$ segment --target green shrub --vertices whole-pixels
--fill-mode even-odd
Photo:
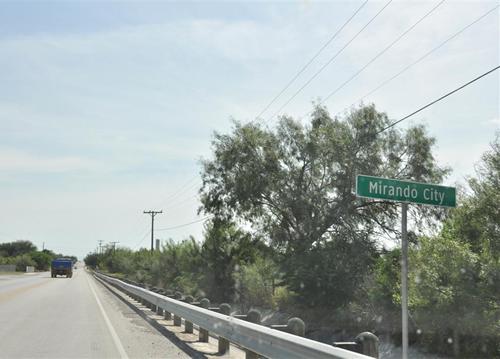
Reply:
[[[281,310],[285,311],[291,308],[295,305],[295,300],[296,294],[288,289],[288,288],[283,286],[275,288],[274,294],[272,296],[272,305],[273,309],[277,310]]]
[[[53,258],[50,254],[42,251],[38,251],[34,252],[31,252],[30,255],[33,260],[35,263],[36,270],[45,271],[50,270],[51,262]]]
[[[26,266],[35,266],[36,264],[29,254],[25,254],[20,256],[15,257],[15,261],[14,263],[16,266],[16,271],[25,272],[26,270]]]
[[[257,258],[254,263],[240,266],[235,272],[236,291],[239,295],[239,302],[245,307],[258,306],[260,307],[271,308],[273,304],[273,282],[276,278],[278,271],[276,264],[271,259]]]

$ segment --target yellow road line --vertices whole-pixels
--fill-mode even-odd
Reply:
[[[30,290],[48,283],[51,281],[50,278],[46,278],[46,280],[26,286],[23,286],[6,292],[0,293],[0,302],[3,302],[13,298],[18,295],[26,292]]]

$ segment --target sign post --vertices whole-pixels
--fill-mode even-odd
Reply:
[[[356,194],[358,197],[387,200],[392,201],[401,202],[401,243],[402,247],[401,274],[401,295],[402,317],[402,359],[408,359],[408,252],[407,229],[407,215],[408,203],[414,203],[426,205],[449,207],[456,207],[456,188],[437,185],[377,177],[372,176],[358,175],[356,179]]]
[[[408,359],[408,288],[407,284],[408,276],[408,252],[407,229],[407,212],[408,204],[405,202],[403,202],[401,208],[401,233],[402,237],[401,239],[402,249],[401,256],[402,254],[401,267],[401,295],[402,317],[402,359]]]

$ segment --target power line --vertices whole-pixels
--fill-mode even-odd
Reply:
[[[338,35],[352,20],[357,14],[368,2],[368,0],[366,0],[347,20],[328,40],[315,54],[292,78],[278,94],[264,107],[256,117],[257,119],[261,117],[269,108],[295,81],[324,50]]]
[[[147,236],[149,234],[150,230],[148,229],[144,234],[141,239],[133,248],[138,248],[136,247],[140,246]]]
[[[315,73],[314,73],[312,77],[307,81],[275,112],[273,114],[269,119],[269,120],[273,118],[283,110],[300,92],[314,80],[317,76],[341,54],[363,31],[390,5],[393,0],[389,0],[361,29],[332,57]]]
[[[176,209],[183,207],[188,203],[190,203],[193,199],[195,200],[199,199],[198,195],[192,195],[172,204],[168,204],[166,207],[166,209],[171,209],[169,210]]]
[[[344,87],[358,76],[370,65],[391,48],[412,30],[432,13],[440,6],[444,3],[445,0],[441,0],[438,4],[434,6],[431,10],[426,13],[417,21],[406,30],[381,51],[370,60],[360,69],[355,73],[348,79],[333,91],[328,94],[321,102],[322,103],[326,102],[330,98]]]
[[[289,82],[271,101],[256,117],[260,117],[281,95],[285,91],[290,87],[290,86],[324,50],[352,20],[361,10],[368,2],[368,0],[366,0],[351,16],[329,39],[316,53],[299,71]],[[197,175],[186,182],[175,192],[166,197],[162,203],[164,203],[177,197],[188,190],[199,184],[199,181],[190,186],[187,185],[197,178]],[[172,229],[199,222],[202,220],[178,226],[171,228]],[[147,233],[146,233],[141,240],[138,245],[143,242]],[[186,202],[186,200],[185,200],[180,203],[176,205]],[[166,229],[159,229],[162,230],[168,230]],[[191,197],[187,199],[188,201]]]
[[[207,216],[203,218],[198,220],[171,227],[157,229],[157,231],[164,231],[171,230],[179,228],[184,227],[201,222],[205,221],[213,217],[211,216]]]
[[[492,69],[484,73],[470,81],[451,91],[442,96],[435,100],[421,107],[415,111],[396,121],[387,126],[374,134],[377,135],[398,124],[412,116],[416,114],[438,102],[453,94],[470,85],[475,82],[491,73],[492,73],[500,68],[500,66],[497,66]]]
[[[200,180],[194,183],[191,183],[197,179],[198,179],[198,174],[187,181],[181,186],[180,185],[179,189],[171,193],[166,197],[165,198],[162,203],[164,203],[173,199],[184,193],[190,189],[200,184]]]
[[[349,106],[350,107],[360,102],[367,97],[371,95],[405,72],[412,67],[417,64],[452,40],[469,28],[497,9],[498,9],[500,5],[498,5],[493,8],[482,15],[455,33],[437,46],[432,49],[423,55],[415,61],[405,67],[397,73],[383,82],[375,88],[363,96],[357,101]]]
[[[191,193],[185,193],[181,196],[180,192],[175,201],[170,202],[166,201],[161,202],[164,204],[161,207],[168,210],[169,209],[175,209],[182,205],[184,205],[190,201],[198,199],[198,195],[196,192],[195,194]],[[185,192],[192,188],[201,184],[197,183],[184,191],[182,192]]]
[[[156,229],[156,232],[161,231],[166,231],[184,227],[201,222],[205,221],[213,217],[211,216],[207,216],[203,218],[198,220],[182,224],[170,227]],[[142,244],[142,243],[150,232],[149,228],[144,234],[141,239],[134,247],[135,248],[136,248]]]

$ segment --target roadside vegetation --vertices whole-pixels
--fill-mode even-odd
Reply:
[[[71,258],[76,262],[77,258],[73,256],[65,256],[62,254],[57,254],[50,250],[45,249],[40,252],[32,242],[25,240],[20,240],[6,243],[0,243],[0,265],[16,265],[16,271],[25,272],[27,266],[33,266],[38,271],[47,271],[50,269],[51,261],[55,258],[62,257]]]
[[[308,326],[308,336],[315,337],[326,327],[339,339],[367,330],[391,338],[398,346],[401,338],[400,300],[399,206],[393,202],[357,199],[354,192],[356,174],[363,174],[440,184],[451,170],[438,164],[432,152],[435,142],[423,126],[411,126],[405,129],[388,128],[390,120],[372,106],[364,106],[351,111],[341,119],[331,117],[325,108],[317,106],[308,126],[285,116],[274,131],[255,123],[242,124],[235,121],[231,134],[214,134],[212,158],[203,161],[200,212],[211,216],[205,227],[204,238],[167,242],[160,251],[117,249],[108,248],[102,253],[91,253],[84,259],[87,265],[140,282],[222,302],[234,303],[244,311],[251,307],[268,308],[304,318]],[[460,192],[457,209],[447,209],[410,205],[413,231],[410,235],[410,341],[429,351],[464,357],[500,357],[500,139],[498,134],[478,164],[477,173]]]

